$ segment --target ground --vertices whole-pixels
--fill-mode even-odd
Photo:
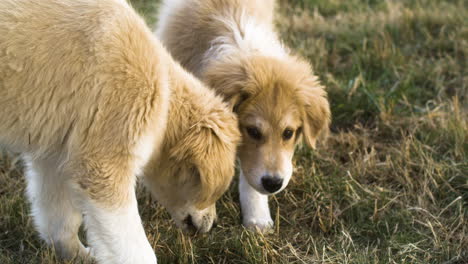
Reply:
[[[139,206],[149,239],[157,254],[159,263],[460,263],[468,263],[468,88],[468,2],[461,0],[346,0],[280,0],[277,15],[277,28],[283,40],[295,52],[308,58],[328,91],[333,114],[333,122],[329,139],[314,151],[299,145],[295,158],[294,177],[286,190],[270,199],[275,222],[274,233],[263,235],[245,230],[241,224],[236,180],[218,203],[219,225],[208,234],[193,236],[183,234],[175,227],[166,211],[155,203],[143,189],[139,189]],[[24,193],[25,186],[21,162],[15,154],[0,151],[0,263],[59,263],[51,250],[40,241],[33,227]],[[158,4],[155,0],[133,0],[133,4],[151,25],[155,23]]]

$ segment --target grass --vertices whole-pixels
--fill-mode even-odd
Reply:
[[[168,213],[154,202],[144,190],[139,190],[140,210],[148,236],[158,256],[159,263],[448,263],[468,263],[468,105],[467,100],[468,66],[468,5],[464,0],[410,0],[406,1],[352,0],[302,0],[294,1],[281,0],[278,7],[277,27],[284,41],[296,52],[309,59],[328,90],[333,112],[332,132],[326,144],[322,144],[316,152],[299,145],[295,158],[295,174],[288,188],[270,200],[275,220],[274,234],[264,235],[246,231],[241,224],[236,181],[218,203],[219,225],[208,234],[193,236],[182,234],[171,222]],[[16,155],[3,152],[0,156],[0,263],[58,263],[52,251],[40,241],[32,226],[28,205],[23,196],[25,186],[21,164]],[[158,3],[152,0],[133,0],[134,6],[153,24]]]

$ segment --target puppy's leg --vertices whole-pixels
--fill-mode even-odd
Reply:
[[[100,174],[87,175],[85,182],[78,180],[80,191],[80,206],[84,213],[85,226],[87,231],[87,237],[93,256],[97,259],[98,263],[145,264],[156,264],[156,257],[153,250],[146,237],[138,211],[134,185],[137,177],[131,174],[117,175],[119,170],[116,168],[110,169],[113,173],[109,175],[103,172],[105,168],[109,169],[109,166],[103,166],[97,170]]]
[[[241,169],[240,176],[239,189],[241,206],[243,219],[243,225],[250,229],[258,229],[263,232],[267,231],[273,227],[273,221],[271,217],[268,202],[268,196],[257,192],[254,188],[250,186],[247,180],[243,174]]]
[[[72,205],[71,194],[72,191],[68,184],[68,180],[63,174],[59,173],[57,161],[50,159],[37,159],[33,160],[27,157],[25,159],[27,167],[26,175],[27,183],[27,194],[32,206],[32,214],[35,225],[40,234],[41,238],[54,247],[58,255],[66,259],[71,259],[77,255],[83,257],[87,256],[88,252],[78,238],[78,231],[82,221],[82,214]]]

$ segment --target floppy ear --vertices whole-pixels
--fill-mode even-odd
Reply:
[[[328,132],[331,116],[329,104],[326,92],[323,86],[321,86],[316,76],[307,77],[298,88],[298,99],[302,102],[303,110],[303,132],[305,141],[310,147],[315,149],[317,139],[322,133],[327,134]]]
[[[226,58],[222,61],[214,62],[210,64],[202,77],[206,84],[215,89],[216,93],[222,96],[229,106],[234,112],[238,112],[240,104],[250,97],[252,92],[247,89],[248,74],[246,68],[246,66],[242,60],[238,58]]]
[[[171,157],[180,162],[187,162],[197,167],[199,171],[199,181],[201,188],[197,198],[198,206],[202,209],[214,203],[227,189],[234,175],[234,168],[235,156],[237,145],[240,141],[240,134],[237,128],[237,121],[234,114],[223,116],[225,120],[221,118],[216,118],[214,113],[204,120],[192,127],[184,137],[170,152]]]

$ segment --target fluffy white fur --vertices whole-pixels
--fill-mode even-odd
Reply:
[[[247,181],[242,171],[240,173],[239,185],[240,201],[242,209],[243,223],[246,227],[258,228],[261,230],[266,230],[270,229],[273,225],[273,221],[270,212],[268,202],[268,195],[262,194],[252,187]]]
[[[32,206],[31,211],[35,225],[42,239],[53,245],[55,249],[58,253],[66,258],[74,258],[69,252],[75,252],[83,256],[88,255],[89,251],[83,246],[78,237],[78,231],[82,221],[82,213],[79,207],[73,203],[74,197],[72,196],[73,188],[67,176],[62,174],[57,171],[58,164],[57,159],[51,158],[34,160],[25,154],[24,158],[26,167],[27,191],[27,195]]]
[[[40,234],[41,238],[51,244],[60,256],[66,259],[71,259],[75,257],[93,257],[100,263],[107,264],[120,263],[125,264],[148,263],[156,263],[156,257],[151,246],[146,238],[137,207],[137,203],[134,190],[135,183],[129,185],[127,195],[128,199],[126,204],[122,207],[110,208],[105,206],[101,206],[82,193],[66,172],[60,170],[61,165],[56,163],[62,159],[55,157],[50,157],[45,159],[39,158],[33,159],[25,154],[27,185],[27,194],[32,206],[31,210],[35,226]],[[141,147],[155,140],[146,135],[141,140],[136,150],[141,158],[136,164],[142,160],[149,160],[147,155],[151,156],[151,151]],[[83,220],[86,226],[88,243],[93,246],[92,250],[83,246],[78,237],[78,230]],[[137,164],[134,175],[142,171]]]
[[[90,244],[95,245],[92,250],[93,255],[99,263],[120,263],[124,264],[137,263],[156,263],[156,257],[151,246],[146,238],[137,207],[137,202],[133,186],[130,186],[128,193],[130,203],[126,206],[113,209],[102,207],[93,203],[83,202],[82,207],[85,217],[85,224],[88,229],[94,232],[88,232],[88,240]]]
[[[220,36],[211,41],[210,49],[208,49],[204,55],[204,63],[208,65],[211,61],[215,61],[223,57],[235,55],[241,50],[246,55],[258,53],[268,56],[278,58],[283,58],[288,54],[287,50],[278,39],[269,26],[258,21],[253,17],[246,15],[245,11],[243,11],[240,17],[240,22],[238,23],[228,18],[216,15],[215,20],[226,26],[233,33],[232,36]]]

